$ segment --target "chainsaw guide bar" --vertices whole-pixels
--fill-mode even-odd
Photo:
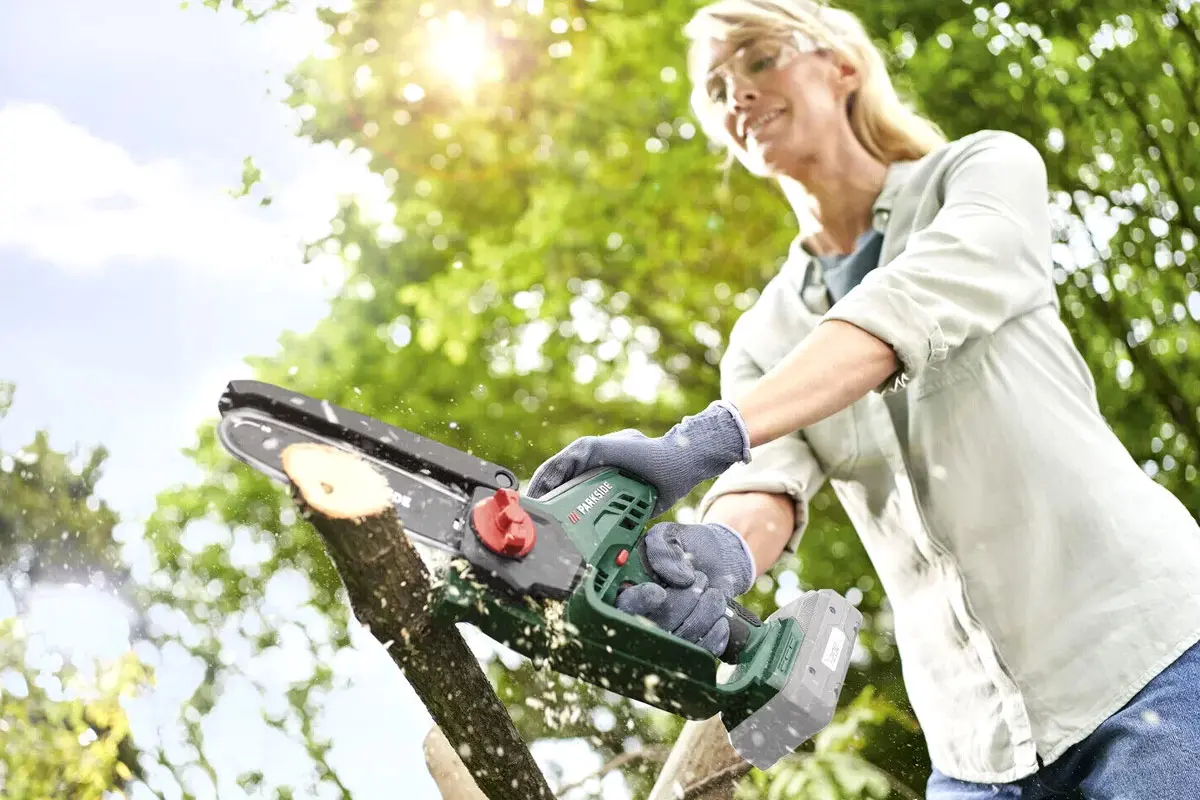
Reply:
[[[557,520],[535,510],[521,509],[520,528],[533,524],[538,548],[527,548],[521,559],[510,559],[502,546],[504,533],[485,528],[477,530],[470,521],[487,515],[471,511],[509,497],[519,484],[514,474],[506,468],[362,414],[275,386],[255,381],[232,381],[218,403],[222,416],[217,432],[221,443],[233,456],[280,482],[289,483],[282,467],[282,451],[297,443],[317,443],[352,452],[368,461],[382,473],[392,492],[392,501],[402,526],[411,539],[452,554],[466,557],[482,576],[517,594],[561,599],[568,596],[587,566]]]

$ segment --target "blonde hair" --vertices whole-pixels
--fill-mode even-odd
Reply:
[[[730,146],[728,135],[706,91],[708,62],[700,45],[709,41],[739,41],[765,34],[799,34],[823,48],[837,53],[857,70],[862,83],[849,105],[849,122],[854,135],[870,154],[884,163],[920,158],[945,143],[947,139],[936,125],[906,105],[899,97],[891,81],[883,56],[870,38],[857,15],[811,0],[717,0],[698,10],[683,30],[689,42],[688,67],[692,85],[691,106],[704,132],[713,142]],[[781,179],[785,193],[808,195],[801,187],[787,185],[787,179]]]

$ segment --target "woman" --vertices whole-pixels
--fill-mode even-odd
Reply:
[[[787,262],[735,326],[721,364],[722,399],[655,439],[633,431],[579,439],[538,469],[528,491],[537,497],[597,464],[623,466],[657,485],[661,514],[703,481],[720,476],[701,504],[702,524],[655,524],[647,534],[648,562],[664,583],[625,591],[617,604],[717,653],[729,636],[721,609],[800,539],[810,497],[829,479],[869,553],[891,601],[908,694],[925,733],[935,769],[927,796],[943,800],[1003,797],[1194,798],[1200,790],[1200,529],[1179,501],[1145,475],[1104,423],[1091,377],[1060,319],[1051,265],[1046,171],[1036,148],[1008,132],[983,131],[950,143],[898,101],[879,55],[852,14],[803,0],[720,0],[701,10],[688,27],[694,110],[707,132],[753,173],[778,182],[804,224]]]

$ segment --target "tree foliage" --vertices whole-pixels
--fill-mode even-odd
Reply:
[[[86,452],[62,453],[51,448],[46,431],[38,431],[31,443],[12,452],[0,451],[0,570],[8,594],[17,605],[18,616],[0,619],[0,795],[12,799],[62,797],[99,800],[141,776],[139,757],[122,702],[150,684],[152,674],[131,651],[110,662],[77,664],[29,634],[22,620],[28,594],[35,584],[70,583],[113,587],[127,574],[113,535],[117,515],[93,494],[107,453],[102,446]],[[6,414],[13,399],[14,385],[0,382],[0,421]]]
[[[64,662],[60,656],[44,654],[35,665],[30,663],[28,638],[19,620],[0,620],[0,743],[0,790],[7,798],[77,798],[81,800],[100,800],[120,791],[142,774],[128,719],[121,702],[148,685],[152,676],[132,652],[87,674]]]
[[[325,320],[308,336],[284,335],[278,355],[254,360],[259,377],[380,418],[529,474],[539,462],[578,436],[630,426],[658,432],[717,395],[717,363],[729,329],[780,265],[796,223],[777,191],[737,169],[726,175],[687,111],[682,25],[699,3],[556,0],[365,1],[319,14],[328,31],[324,52],[295,67],[290,101],[304,121],[298,135],[360,153],[391,191],[392,205],[382,223],[349,203],[309,255],[337,256],[347,277]],[[1058,241],[1053,252],[1065,317],[1096,378],[1104,414],[1139,462],[1194,509],[1200,507],[1196,476],[1200,387],[1196,242],[1200,220],[1197,151],[1197,11],[1190,3],[850,1],[889,58],[900,87],[953,137],[986,127],[1013,130],[1038,145],[1049,165]],[[191,704],[203,717],[238,664],[221,660],[218,633],[233,626],[266,652],[286,628],[308,639],[318,666],[348,644],[345,598],[318,540],[276,487],[227,458],[206,427],[193,454],[209,475],[201,484],[165,492],[148,530],[161,570],[152,601],[182,610],[197,632],[186,645],[209,670]],[[794,760],[743,782],[747,796],[876,797],[900,784],[920,788],[928,772],[927,756],[907,709],[887,603],[871,565],[836,502],[826,490],[818,496],[802,551],[760,580],[747,603],[765,614],[798,589],[827,586],[856,595],[867,622],[836,726]],[[506,657],[491,661],[492,676],[527,739],[583,738],[604,757],[674,739],[680,721]],[[339,784],[311,724],[332,678],[319,666],[293,683],[287,713],[271,722],[303,739],[316,765],[314,784]],[[301,571],[313,584],[309,604],[326,626],[263,620],[255,609],[268,581],[285,570]],[[624,770],[634,795],[645,793],[657,768],[644,763]],[[257,554],[250,564],[231,558],[231,543],[245,540]],[[226,531],[198,544],[188,531],[203,523]],[[190,725],[202,759],[200,727]]]
[[[101,575],[114,584],[122,581],[125,574],[112,532],[118,520],[116,514],[93,493],[108,451],[103,447],[67,453],[52,449],[47,431],[37,431],[33,441],[12,452],[0,452],[0,569],[12,586],[26,586],[37,581],[64,581]],[[0,421],[6,415],[16,389],[11,383],[0,383]]]

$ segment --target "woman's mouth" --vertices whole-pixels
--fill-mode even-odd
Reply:
[[[756,142],[761,142],[765,134],[768,130],[777,120],[783,116],[784,111],[780,109],[776,109],[763,115],[755,120],[751,124],[747,126],[747,141],[752,140]]]

